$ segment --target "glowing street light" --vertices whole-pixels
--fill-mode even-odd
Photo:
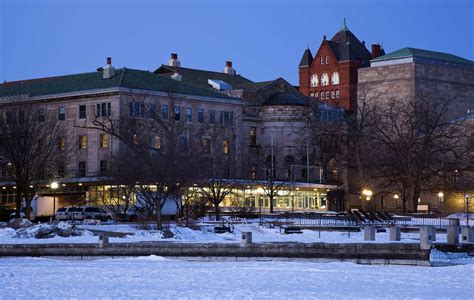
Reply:
[[[55,181],[50,184],[50,187],[53,191],[53,218],[54,216],[56,211],[55,202],[56,189],[58,189],[59,185],[59,183]]]

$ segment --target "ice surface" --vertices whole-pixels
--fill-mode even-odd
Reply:
[[[273,299],[365,299],[369,298],[400,299],[410,298],[427,299],[472,299],[474,283],[474,264],[440,267],[380,266],[359,265],[350,263],[278,262],[189,262],[172,260],[154,256],[150,257],[95,260],[91,261],[46,259],[38,258],[0,258],[0,298],[6,299],[69,298],[94,299],[101,298],[132,298],[147,299],[151,298],[182,299],[237,299],[244,298]]]

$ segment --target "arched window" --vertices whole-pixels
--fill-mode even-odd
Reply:
[[[327,73],[323,73],[321,76],[321,84],[322,86],[326,86],[329,85],[329,77]]]
[[[336,98],[339,99],[340,98],[340,94],[338,89],[336,92]]]
[[[330,92],[328,91],[325,92],[325,97],[326,99],[330,99]]]
[[[310,96],[313,97],[314,97],[314,93],[311,93]]]
[[[332,85],[336,85],[339,84],[339,76],[338,72],[334,72],[333,74],[332,72],[331,79],[331,83]]]
[[[319,83],[318,77],[319,76],[315,74],[311,76],[311,87],[317,87]]]
[[[284,159],[285,169],[285,177],[291,180],[295,179],[294,178],[294,175],[295,161],[294,157],[290,155],[286,155]]]
[[[315,98],[319,98],[319,93],[316,92],[314,95]]]

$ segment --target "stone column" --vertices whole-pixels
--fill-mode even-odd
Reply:
[[[109,244],[109,236],[105,233],[99,233],[99,240],[98,244],[100,248],[105,247]]]
[[[474,241],[474,227],[462,226],[461,230],[462,242],[469,243],[473,243]]]
[[[433,241],[433,230],[432,226],[420,226],[420,249],[424,250],[431,249],[431,248]]]
[[[368,226],[364,226],[364,240],[367,241],[374,241],[375,239],[375,227],[371,225],[366,225]]]
[[[242,232],[241,240],[241,244],[251,244],[252,242],[252,232]]]
[[[400,228],[396,225],[392,225],[389,227],[390,237],[390,241],[400,241],[401,237],[401,232]]]
[[[450,225],[447,226],[447,244],[452,245],[457,245],[459,242],[459,219],[451,219],[450,221]]]

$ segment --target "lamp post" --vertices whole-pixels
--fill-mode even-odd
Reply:
[[[373,194],[373,192],[371,190],[367,189],[363,189],[362,193],[365,197],[365,200],[370,201],[371,197]]]
[[[59,186],[58,182],[55,181],[51,183],[50,186],[53,191],[53,218],[54,216],[56,211],[55,198],[56,190]]]
[[[469,206],[471,197],[470,193],[466,193],[465,195],[466,211],[467,226],[469,227]]]
[[[442,192],[440,192],[436,195],[438,195],[438,204],[440,211],[441,209],[441,204],[444,200],[444,193]]]

